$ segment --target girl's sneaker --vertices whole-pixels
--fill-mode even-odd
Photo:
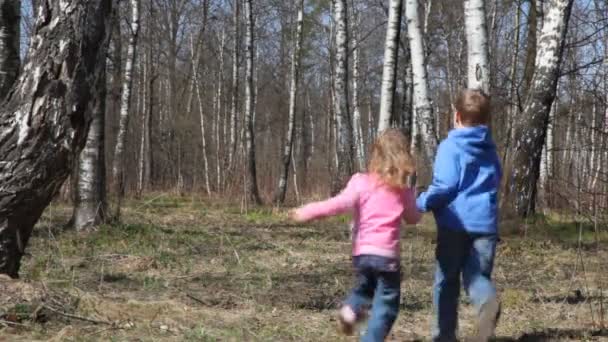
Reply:
[[[348,336],[352,336],[354,334],[355,326],[357,322],[357,315],[351,307],[345,304],[340,310],[338,314],[338,319],[340,332]]]

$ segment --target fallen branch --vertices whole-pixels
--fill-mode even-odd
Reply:
[[[43,307],[59,315],[64,317],[83,321],[95,324],[111,325],[111,326],[115,325],[112,322],[97,320],[85,317],[72,314],[66,313],[62,311],[51,307],[47,305],[44,305]]]
[[[15,326],[29,328],[29,326],[21,323],[13,322],[4,320],[0,320],[0,324],[2,324],[8,326]]]
[[[186,293],[186,296],[191,299],[205,306],[209,306],[208,303],[207,303],[200,299],[188,293]]]

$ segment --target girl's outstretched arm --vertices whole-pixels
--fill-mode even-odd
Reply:
[[[290,215],[293,220],[300,222],[304,222],[319,218],[337,215],[345,213],[353,209],[357,203],[359,198],[359,184],[361,180],[361,174],[355,174],[350,180],[344,190],[336,196],[324,201],[310,203],[293,211]]]

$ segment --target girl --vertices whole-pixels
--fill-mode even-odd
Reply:
[[[371,313],[366,334],[362,337],[361,341],[383,341],[388,334],[398,314],[400,294],[400,225],[402,218],[411,225],[418,222],[421,214],[415,208],[415,191],[407,186],[408,177],[414,174],[415,168],[412,158],[408,152],[409,148],[407,140],[401,132],[395,129],[388,129],[379,136],[373,145],[367,173],[358,173],[352,176],[345,189],[338,195],[328,200],[309,204],[293,211],[290,216],[297,222],[304,222],[314,219],[343,213],[353,210],[353,262],[357,280],[354,288],[339,312],[340,329],[345,334],[352,335],[355,324],[361,321],[364,315],[363,306],[372,301]]]

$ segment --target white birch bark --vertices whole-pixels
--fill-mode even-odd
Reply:
[[[545,17],[541,36],[538,41],[534,72],[529,93],[525,102],[523,114],[516,124],[513,155],[509,158],[509,164],[513,169],[511,173],[507,172],[510,177],[507,190],[507,203],[513,204],[516,216],[525,217],[535,212],[535,200],[543,145],[545,141],[551,105],[554,100],[558,81],[563,49],[571,9],[573,0],[552,0]]]
[[[296,27],[295,44],[292,55],[291,72],[290,97],[288,119],[288,124],[287,135],[283,151],[281,172],[276,195],[275,193],[274,203],[283,204],[286,196],[288,176],[290,164],[294,158],[292,157],[293,151],[295,126],[300,69],[301,52],[303,35],[304,7],[304,0],[295,1],[298,5],[297,23]],[[294,172],[294,177],[296,176]]]
[[[551,109],[549,115],[549,121],[547,125],[547,134],[543,148],[541,160],[540,181],[540,187],[546,188],[548,180],[550,180],[553,176],[553,165],[554,135],[555,117],[558,106],[558,102],[556,98],[552,104]],[[556,93],[557,95],[559,91],[557,88]]]
[[[239,52],[240,32],[239,27],[240,5],[240,0],[234,0],[233,22],[234,38],[233,36],[232,77],[232,96],[230,118],[229,123],[230,135],[228,155],[228,168],[231,169],[233,165],[234,155],[236,153],[237,139],[237,120],[239,80]]]
[[[599,111],[597,107],[597,101],[593,98],[592,113],[592,118],[590,130],[590,147],[588,165],[589,163],[589,173],[590,177],[588,183],[588,188],[593,192],[595,187],[597,177],[596,176],[596,170],[597,144],[597,130],[599,129],[598,122],[599,115]]]
[[[399,39],[401,26],[402,6],[402,0],[390,0],[385,46],[380,105],[380,111],[378,123],[378,132],[381,132],[390,127],[391,121],[394,115],[394,101],[396,86],[396,80],[397,62],[399,46]]]
[[[465,24],[468,52],[468,83],[467,87],[471,89],[480,89],[486,94],[490,95],[490,73],[486,17],[485,0],[464,0],[464,7]]]
[[[75,229],[81,231],[99,225],[104,221],[106,212],[106,183],[105,160],[105,119],[106,85],[105,68],[106,62],[105,59],[102,63],[103,70],[95,90],[95,96],[92,107],[92,119],[87,136],[85,145],[79,156],[75,194],[74,198],[75,202],[72,222]]]
[[[595,191],[597,183],[601,170],[606,170],[608,165],[602,165],[606,162],[608,162],[608,150],[607,146],[608,132],[608,31],[604,31],[604,42],[603,81],[605,97],[605,102],[604,100],[605,108],[603,126],[598,127],[598,135],[601,131],[601,136],[597,138],[601,148],[597,155],[598,160],[596,165],[591,188]],[[603,10],[599,0],[596,0],[594,3],[600,14],[598,19],[603,20],[608,20],[608,5],[605,4]]]
[[[146,151],[146,140],[147,120],[146,95],[148,71],[148,66],[146,62],[143,67],[142,80],[140,81],[141,95],[141,100],[142,104],[140,114],[141,112],[141,129],[140,144],[138,165],[137,188],[137,192],[139,197],[143,192],[144,184],[144,178],[146,163],[145,165]],[[143,59],[147,61],[145,54],[142,55]]]
[[[353,78],[352,89],[353,93],[352,97],[353,103],[353,126],[354,132],[355,154],[359,171],[365,170],[365,151],[363,138],[361,108],[359,95],[360,63],[360,57],[359,36],[360,32],[359,28],[360,22],[360,13],[355,13],[355,25],[352,42],[353,48]]]
[[[246,184],[247,197],[255,204],[261,204],[261,200],[258,189],[255,150],[255,134],[253,118],[254,102],[254,84],[253,80],[254,64],[254,22],[252,10],[252,0],[245,0],[246,32],[246,74],[245,97],[245,122],[246,130],[245,134],[246,142],[247,167]]]
[[[4,99],[19,75],[20,61],[20,46],[21,4],[21,0],[0,0],[0,100]]]
[[[337,172],[335,172],[331,188],[332,193],[336,193],[340,191],[348,179],[352,175],[353,163],[352,128],[352,123],[349,112],[348,103],[348,47],[347,4],[347,0],[336,0],[334,9],[336,26],[336,34],[335,83],[335,99],[334,103],[336,119],[337,137]]]
[[[199,112],[202,150],[205,184],[205,188],[208,195],[212,194],[211,193],[210,178],[208,154],[206,136],[205,113],[204,109],[203,98],[200,87],[199,73],[202,51],[193,52],[195,51],[194,37],[191,36],[191,56],[193,61],[193,72],[194,88],[196,92],[197,100],[199,107]]]
[[[436,130],[434,117],[432,109],[431,101],[428,94],[429,90],[428,85],[423,43],[423,38],[421,32],[418,10],[418,4],[417,0],[406,0],[406,14],[408,26],[408,33],[410,44],[414,94],[413,99],[414,104],[413,119],[413,123],[414,127],[412,131],[417,133],[412,135],[413,142],[413,150],[418,150],[418,142],[422,143],[422,149],[428,162],[432,160],[436,150],[438,142],[436,136]]]
[[[140,0],[131,0],[131,16],[130,31],[125,69],[121,97],[119,129],[114,152],[114,157],[112,171],[115,188],[115,192],[119,199],[123,196],[123,166],[124,162],[123,157],[127,136],[133,80],[133,70],[136,57],[136,51],[138,38],[140,14],[139,15],[140,4]],[[118,219],[120,214],[120,200],[115,209],[115,218]]]
[[[220,125],[224,116],[223,113],[223,105],[224,69],[225,32],[223,28],[220,40],[219,61],[217,96],[217,104],[215,116],[215,153],[216,175],[216,186],[219,191],[221,189],[222,179],[222,175],[221,166],[222,162],[220,158],[221,152],[221,146],[224,144],[222,136],[220,136]],[[225,125],[223,131],[225,136]]]
[[[0,172],[0,183],[3,189],[0,193],[0,273],[13,277],[18,277],[21,259],[24,254],[34,226],[48,205],[58,192],[72,170],[74,159],[84,146],[92,116],[93,98],[103,71],[102,66],[107,54],[108,23],[112,6],[111,0],[63,1],[37,0],[35,27],[27,62],[0,109],[0,153],[3,157]],[[60,61],[60,71],[54,61]]]

